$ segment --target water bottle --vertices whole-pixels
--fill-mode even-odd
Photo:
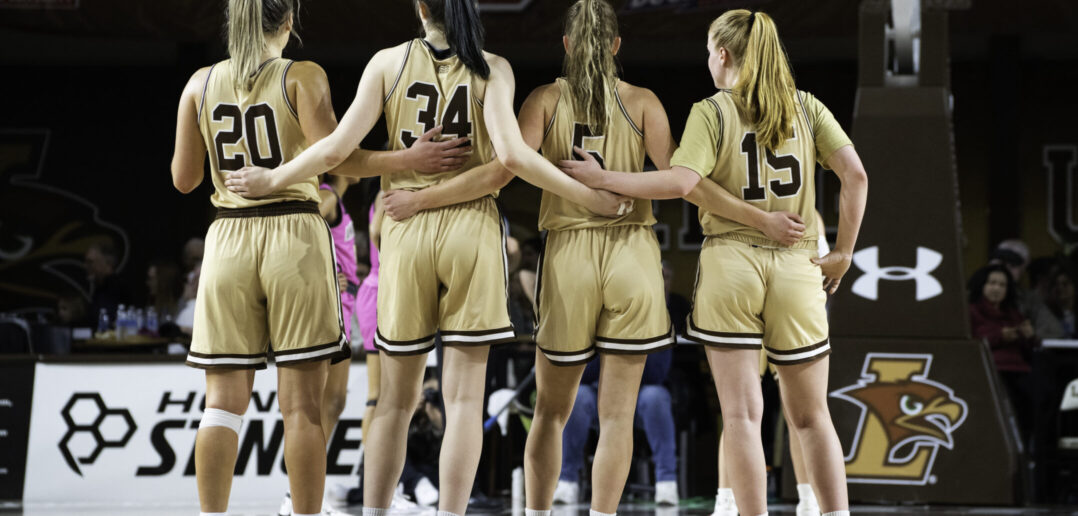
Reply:
[[[108,312],[106,308],[101,308],[98,319],[97,332],[99,334],[103,334],[109,330],[110,323],[109,318]]]
[[[126,307],[122,304],[119,304],[116,313],[116,336],[117,340],[123,340],[126,338],[127,328],[127,320],[128,316]]]
[[[159,324],[158,315],[155,307],[152,306],[148,308],[146,318],[146,328],[149,334],[153,336],[157,336],[159,331]]]

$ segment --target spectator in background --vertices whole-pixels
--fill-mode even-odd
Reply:
[[[96,324],[96,320],[91,320],[86,312],[87,307],[85,300],[81,295],[73,293],[68,293],[58,298],[56,311],[57,323],[64,326],[76,326],[88,324]]]
[[[148,305],[154,307],[161,321],[178,316],[179,310],[180,293],[183,286],[179,268],[171,262],[163,260],[155,260],[147,269],[146,277],[147,299]]]
[[[87,250],[84,257],[84,263],[90,288],[90,309],[89,318],[96,320],[101,310],[106,309],[110,321],[116,321],[116,313],[118,305],[126,301],[128,292],[115,272],[119,261],[119,255],[111,242],[103,241],[91,245]]]
[[[1020,307],[1023,313],[1035,315],[1048,298],[1053,287],[1055,273],[1059,267],[1059,260],[1053,257],[1039,257],[1031,261],[1027,268],[1030,286],[1024,305]]]
[[[1051,286],[1044,302],[1040,304],[1033,318],[1036,335],[1041,339],[1074,339],[1076,335],[1075,306],[1075,295],[1074,276],[1066,269],[1057,269],[1051,274],[1047,275]]]
[[[973,274],[969,282],[970,318],[974,337],[985,339],[991,349],[998,373],[1008,393],[1023,436],[1028,436],[1032,414],[1031,410],[1033,398],[1030,375],[1031,367],[1027,357],[1038,343],[1032,324],[1018,309],[1014,283],[1006,266],[997,264],[985,266]]]
[[[521,335],[531,335],[534,331],[535,316],[534,311],[534,301],[535,271],[523,268],[524,263],[522,250],[519,241],[512,236],[508,236],[506,242],[506,248],[509,276],[509,302],[510,318],[516,332]]]
[[[201,264],[203,257],[205,244],[203,239],[199,237],[193,237],[185,243],[183,251],[183,261],[184,271],[189,273]]]
[[[1017,239],[1009,239],[1000,243],[990,256],[988,264],[1005,266],[1012,280],[1017,308],[1027,317],[1032,317],[1035,307],[1030,306],[1030,294],[1023,285],[1023,278],[1030,259],[1028,247],[1025,243]]]
[[[179,305],[180,309],[174,323],[179,327],[180,331],[190,337],[192,333],[195,309],[195,303],[198,291],[200,272],[200,265],[196,265],[194,269],[187,274]]]

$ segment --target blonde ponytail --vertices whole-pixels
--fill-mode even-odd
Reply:
[[[619,35],[616,13],[606,0],[578,0],[568,11],[564,32],[570,41],[563,64],[563,71],[570,89],[574,110],[578,116],[587,121],[593,135],[605,134],[609,116],[608,110],[615,95],[617,72],[612,46]]]
[[[248,91],[253,87],[255,73],[258,67],[266,45],[262,22],[262,0],[229,0],[228,23],[228,50],[232,69],[233,85],[237,90]]]
[[[793,136],[792,122],[796,114],[796,91],[786,52],[779,38],[777,28],[772,18],[763,12],[751,12],[743,9],[726,12],[713,22],[709,32],[713,47],[724,47],[740,67],[737,82],[733,89],[743,119],[756,128],[758,142],[771,151]]]

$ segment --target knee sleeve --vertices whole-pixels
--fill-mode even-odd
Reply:
[[[204,412],[203,416],[200,422],[199,429],[217,426],[225,427],[230,429],[239,434],[240,429],[243,419],[241,415],[234,414],[220,409],[208,408]]]

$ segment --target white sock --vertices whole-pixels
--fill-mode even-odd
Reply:
[[[321,513],[303,514],[295,512],[294,513],[293,511],[292,516],[319,516],[320,514]]]
[[[362,516],[386,516],[388,512],[388,508],[373,508],[364,506],[362,509]]]
[[[718,488],[717,495],[720,501],[727,503],[734,504],[734,494],[731,488]]]
[[[814,492],[810,484],[800,484],[800,483],[796,485],[797,489],[799,501],[810,502],[816,505],[816,500]]]
[[[593,510],[589,510],[589,516],[614,516],[617,514],[615,513],[604,513],[597,511]]]
[[[766,513],[763,513],[757,516],[768,516],[768,512],[764,512]]]
[[[539,510],[525,509],[525,516],[551,516],[552,510]]]
[[[850,511],[848,510],[841,510],[839,511],[834,511],[823,514],[822,516],[850,516]]]
[[[437,512],[437,516],[460,516],[456,514],[451,512],[438,510]]]
[[[215,512],[211,513],[207,512],[199,512],[200,516],[227,516],[227,513],[223,512]]]

